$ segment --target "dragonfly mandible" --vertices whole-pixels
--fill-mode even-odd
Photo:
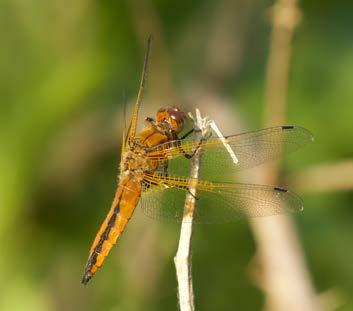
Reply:
[[[139,203],[146,214],[154,218],[167,219],[181,221],[183,214],[183,202],[177,199],[185,196],[191,179],[172,174],[172,164],[176,162],[179,169],[189,162],[197,148],[201,148],[205,156],[202,159],[202,170],[211,170],[214,177],[218,171],[223,175],[230,170],[239,170],[252,167],[281,156],[284,151],[293,151],[312,141],[312,134],[304,128],[296,126],[279,126],[225,137],[227,143],[237,156],[238,164],[233,163],[223,145],[223,141],[217,137],[211,137],[202,141],[196,141],[190,137],[191,130],[180,138],[187,117],[186,113],[176,107],[160,108],[155,118],[146,118],[146,127],[136,136],[136,131],[139,110],[145,85],[147,68],[151,42],[149,37],[146,51],[139,90],[129,126],[123,137],[119,182],[112,205],[92,244],[82,280],[83,285],[87,283],[99,269],[113,246],[124,230],[135,209]],[[197,183],[197,207],[195,213],[195,222],[206,223],[219,223],[233,221],[242,216],[251,217],[275,215],[285,212],[300,211],[304,208],[301,199],[294,193],[279,187],[228,182],[213,182],[200,179]]]

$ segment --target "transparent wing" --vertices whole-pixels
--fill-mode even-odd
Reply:
[[[232,222],[243,217],[257,217],[274,215],[289,212],[297,212],[303,210],[302,200],[294,193],[277,187],[247,184],[225,183],[216,183],[201,181],[197,181],[197,197],[195,215],[195,223],[219,223]],[[174,178],[156,175],[152,175],[146,177],[144,191],[140,201],[140,205],[144,213],[152,218],[178,222],[182,220],[184,207],[185,196],[190,182],[196,182],[185,178]]]
[[[151,34],[148,38],[147,43],[147,48],[145,54],[144,63],[141,76],[140,85],[136,101],[133,110],[131,119],[128,130],[127,131],[127,137],[125,138],[125,142],[132,144],[133,140],[134,140],[137,126],[138,116],[139,111],[142,101],[142,96],[144,91],[146,79],[147,77],[147,69],[149,60],[149,56],[151,47],[152,39]]]
[[[202,167],[218,170],[222,168],[226,169],[239,170],[252,167],[263,163],[270,160],[279,158],[282,154],[292,152],[307,144],[313,140],[312,134],[305,128],[294,126],[280,126],[239,134],[225,137],[227,142],[238,159],[238,164],[234,163],[230,155],[225,148],[222,141],[217,137],[212,137],[204,141],[200,142],[193,140],[176,140],[165,143],[149,149],[146,156],[157,163],[163,163],[167,157],[168,160],[181,158],[185,159],[184,155],[193,153],[196,148],[201,148],[205,151],[202,160]],[[178,164],[178,167],[186,165]]]

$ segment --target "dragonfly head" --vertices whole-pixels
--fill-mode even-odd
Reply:
[[[166,108],[161,108],[158,110],[156,120],[157,118],[157,123],[167,123],[174,132],[178,133],[182,131],[184,126],[185,120],[187,116],[186,114],[177,107],[164,107]]]

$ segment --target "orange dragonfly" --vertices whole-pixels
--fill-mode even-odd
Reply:
[[[252,217],[273,215],[285,212],[300,211],[304,208],[301,199],[294,193],[279,187],[224,182],[229,171],[236,171],[258,165],[266,161],[280,157],[284,151],[293,151],[313,140],[309,130],[295,126],[279,126],[225,137],[227,144],[233,149],[238,161],[237,165],[228,161],[231,159],[220,138],[211,136],[207,139],[196,141],[192,136],[192,130],[179,138],[188,116],[177,107],[160,108],[155,118],[146,118],[147,127],[136,136],[137,120],[146,78],[147,67],[151,42],[149,37],[139,90],[128,130],[124,132],[119,182],[112,205],[92,244],[82,280],[83,285],[87,283],[99,269],[113,246],[124,230],[136,207],[139,203],[146,214],[154,218],[181,220],[183,216],[183,201],[191,180],[181,175],[187,176],[188,165],[196,150],[201,149],[203,153],[200,171],[210,174],[215,181],[219,176],[223,182],[213,182],[197,179],[197,207],[195,211],[195,222],[206,223],[219,223],[233,221],[242,216]]]

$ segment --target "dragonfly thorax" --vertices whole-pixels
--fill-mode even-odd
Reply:
[[[128,171],[133,172],[137,175],[143,175],[146,170],[147,172],[150,168],[147,158],[143,156],[143,152],[133,151],[129,150],[131,151],[126,152],[123,159],[122,163],[123,163],[122,171],[124,172]]]

